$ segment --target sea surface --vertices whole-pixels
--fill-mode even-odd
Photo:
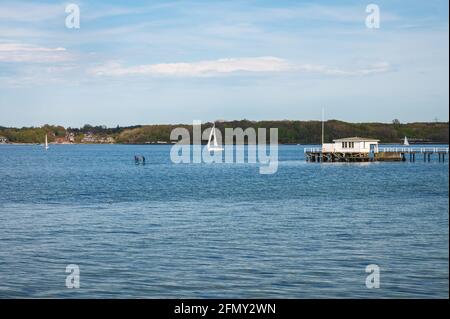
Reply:
[[[173,164],[170,159],[170,145],[129,146],[125,145],[51,145],[47,152],[39,145],[0,145],[0,298],[88,298],[329,298],[449,298],[449,174],[448,155],[445,163],[439,163],[436,155],[430,164],[419,156],[416,162],[380,163],[306,163],[302,145],[280,145],[278,171],[272,175],[260,175],[258,164]],[[380,288],[371,290],[366,287],[366,266],[376,264],[380,270]],[[66,288],[66,267],[74,263],[80,268],[80,288]],[[134,155],[145,155],[146,165],[135,165]]]

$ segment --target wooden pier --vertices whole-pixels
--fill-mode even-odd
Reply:
[[[422,157],[424,162],[432,162],[433,156],[437,155],[439,162],[445,162],[445,159],[449,152],[449,148],[425,147],[417,148],[419,147],[395,147],[391,148],[387,147],[381,147],[375,152],[348,152],[328,151],[321,148],[305,148],[305,157],[307,162],[363,162],[386,161],[407,161],[414,162]]]

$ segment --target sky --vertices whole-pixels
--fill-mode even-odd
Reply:
[[[193,119],[204,122],[218,120],[318,120],[325,108],[326,118],[354,122],[391,122],[394,118],[404,122],[449,121],[449,42],[448,1],[392,0],[295,1],[291,0],[181,1],[19,1],[0,0],[0,126],[38,126],[49,124],[77,127],[85,124],[115,126],[119,125],[192,123]],[[80,28],[68,28],[66,6],[74,3],[80,8]],[[373,3],[380,9],[379,28],[368,28],[366,6]]]

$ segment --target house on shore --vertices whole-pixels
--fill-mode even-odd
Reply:
[[[0,136],[0,144],[4,144],[8,143],[8,139],[6,137],[2,136]]]
[[[114,138],[113,138],[109,136],[99,136],[95,135],[92,133],[87,133],[83,138],[81,141],[81,143],[95,144],[114,144],[115,142]]]
[[[67,132],[65,137],[66,141],[68,141],[70,143],[75,143],[75,134],[72,132]]]

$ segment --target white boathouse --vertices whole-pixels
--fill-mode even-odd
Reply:
[[[379,152],[379,140],[377,139],[354,137],[350,137],[348,138],[342,138],[333,140],[333,143],[323,143],[321,147],[317,148],[305,149],[305,156],[307,161],[318,162],[350,162],[354,161],[359,162],[373,161]]]
[[[374,153],[378,153],[379,149],[378,146],[379,140],[375,139],[356,137],[352,137],[348,138],[344,138],[338,139],[333,140],[333,143],[326,143],[322,144],[322,152],[327,153],[356,153],[365,154]]]

